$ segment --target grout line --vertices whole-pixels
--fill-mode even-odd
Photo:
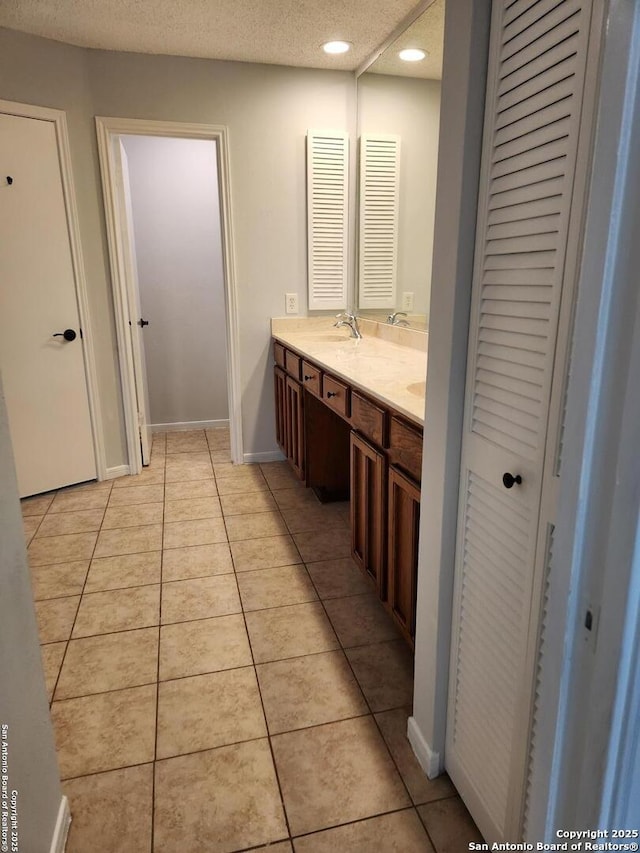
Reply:
[[[160,652],[162,617],[163,566],[164,560],[164,539],[166,504],[165,500],[166,490],[166,455],[165,453],[163,471],[164,477],[162,486],[163,492],[163,499],[160,564],[160,584],[158,608],[158,623],[157,630],[158,642],[157,646],[156,693],[155,731],[154,746],[154,756],[152,772],[151,811],[151,852],[155,846],[155,804],[156,800],[155,791],[156,768],[158,741],[159,701],[160,693]],[[150,454],[153,455],[153,440]],[[166,438],[165,440],[165,451],[166,449]]]

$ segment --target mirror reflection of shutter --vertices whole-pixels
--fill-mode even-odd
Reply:
[[[307,220],[308,242],[308,306],[310,310],[331,310],[347,308],[348,258],[348,135],[342,132],[309,130],[307,134]]]
[[[392,309],[396,308],[399,189],[400,136],[362,133],[360,140],[359,268],[359,307],[370,309]]]
[[[580,246],[570,235],[572,216],[581,217],[582,201],[576,189],[576,168],[593,0],[494,0],[493,6],[470,328],[460,487],[448,715],[445,765],[487,842],[517,841],[522,830],[532,711],[535,707],[535,650],[539,629],[540,600],[544,560],[537,559],[543,472],[557,343],[568,335],[568,327],[559,324],[563,288],[572,289],[573,280],[565,281],[566,269],[572,269]],[[504,473],[521,474],[523,483],[506,490],[501,479]]]

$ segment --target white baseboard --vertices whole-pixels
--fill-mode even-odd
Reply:
[[[159,432],[180,431],[204,429],[229,428],[229,419],[222,419],[220,420],[214,420],[170,423],[154,424],[150,425],[152,432]]]
[[[429,779],[434,779],[442,772],[442,768],[440,754],[433,751],[425,739],[420,730],[414,717],[412,716],[408,718],[407,736],[417,760]]]
[[[265,463],[279,461],[284,461],[286,457],[278,450],[271,451],[252,453],[243,453],[243,463]]]
[[[53,836],[50,848],[50,853],[64,853],[66,846],[67,838],[71,821],[71,817],[68,799],[66,796],[62,796]]]
[[[108,480],[118,478],[130,474],[130,465],[121,465],[119,466],[115,466],[107,469],[105,475],[105,479]]]

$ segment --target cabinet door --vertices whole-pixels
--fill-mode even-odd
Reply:
[[[417,572],[420,500],[420,490],[416,484],[394,467],[390,467],[388,480],[389,486],[388,527],[388,583],[387,598],[389,608],[402,632],[412,645],[415,631],[416,583]]]
[[[375,585],[380,598],[384,601],[386,595],[385,554],[386,490],[385,486],[386,474],[386,460],[384,455],[369,444],[357,433],[351,432],[351,521],[352,555],[355,561]]]
[[[274,367],[274,374],[275,406],[276,433],[276,439],[278,444],[285,455],[288,456],[288,450],[286,444],[286,374],[278,367]]]
[[[295,472],[300,479],[304,479],[305,466],[304,461],[304,425],[303,394],[301,385],[290,377],[286,376],[286,385],[285,452]]]

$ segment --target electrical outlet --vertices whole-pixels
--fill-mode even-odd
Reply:
[[[402,310],[409,312],[413,311],[414,307],[414,292],[403,292],[402,297]]]
[[[286,314],[298,314],[298,293],[286,293],[285,296]]]

